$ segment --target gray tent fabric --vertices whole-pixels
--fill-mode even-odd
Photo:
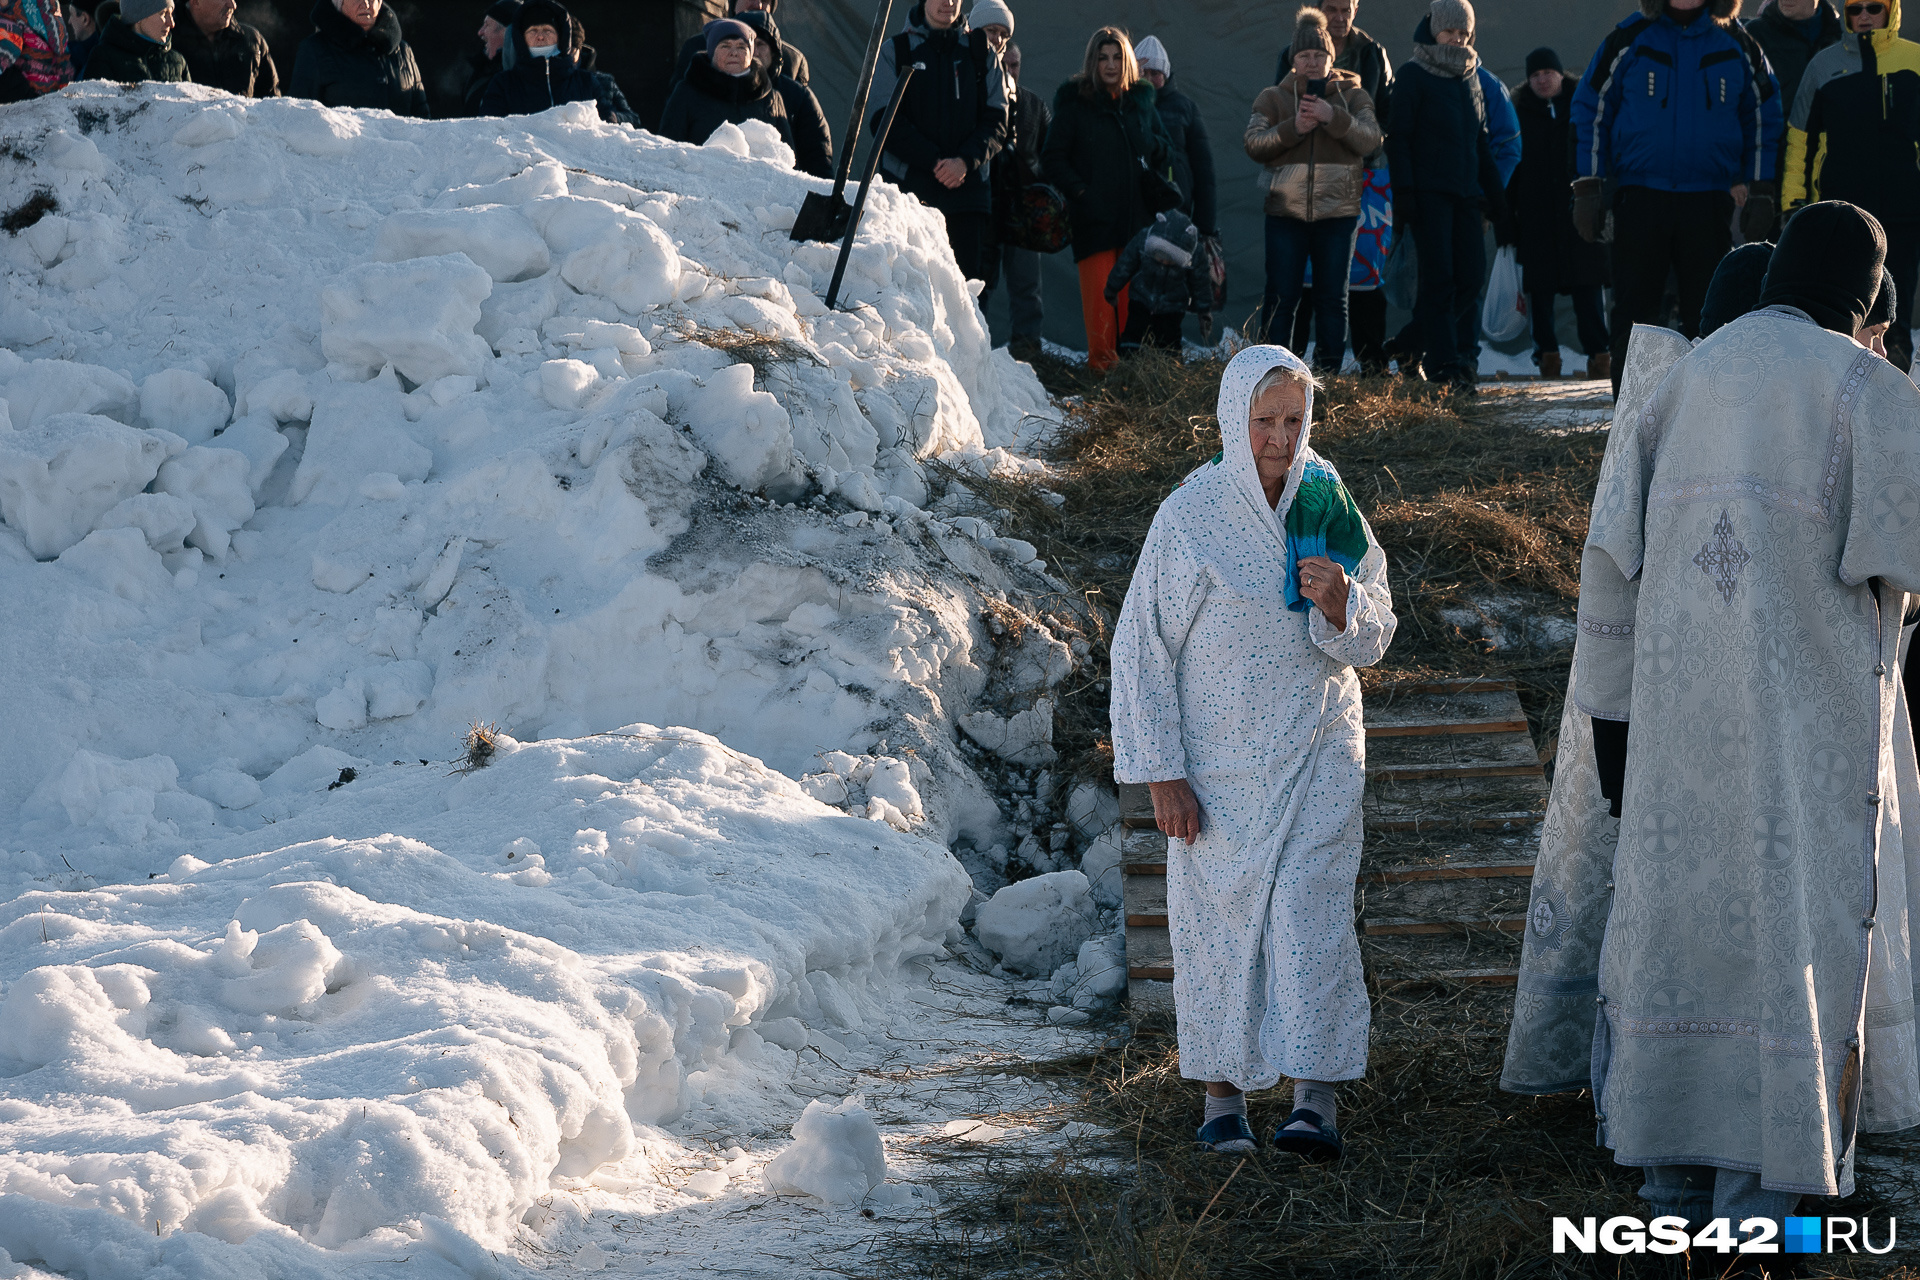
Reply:
[[[1259,167],[1246,158],[1240,144],[1255,96],[1270,83],[1276,57],[1292,35],[1293,0],[1252,7],[1230,0],[1118,0],[1097,4],[1008,0],[1016,19],[1015,41],[1023,52],[1023,84],[1050,102],[1056,88],[1081,67],[1087,38],[1099,25],[1118,25],[1138,40],[1156,34],[1169,51],[1176,85],[1199,104],[1213,142],[1219,187],[1220,222],[1229,271],[1230,299],[1220,322],[1250,330],[1261,301],[1264,277],[1264,216],[1256,183]],[[1544,5],[1535,0],[1478,0],[1478,46],[1486,63],[1510,85],[1523,81],[1526,53],[1544,44],[1557,49],[1570,74],[1580,74],[1611,27],[1638,9],[1628,0],[1614,4]],[[849,110],[875,5],[867,0],[781,0],[777,14],[784,37],[808,54],[813,85],[838,139]],[[1043,270],[1047,338],[1075,349],[1084,349],[1077,278],[1069,252],[1048,257]],[[1413,30],[1428,11],[1426,0],[1360,0],[1356,23],[1384,44],[1396,69],[1411,56]],[[899,30],[915,0],[896,0],[892,26]],[[1005,340],[1003,298],[989,312],[1000,316],[995,335]],[[884,102],[891,85],[875,85],[875,107]]]

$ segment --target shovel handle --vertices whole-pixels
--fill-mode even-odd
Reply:
[[[914,73],[925,70],[925,63],[916,62],[903,70],[896,85],[880,127],[871,146],[863,177],[843,241],[825,304],[829,310],[836,309],[838,296],[871,185],[873,181],[893,123]]]
[[[850,172],[877,65],[880,49],[885,39],[893,0],[879,0],[867,45],[860,78],[854,98],[851,116],[837,164],[832,199],[836,205],[841,202]]]

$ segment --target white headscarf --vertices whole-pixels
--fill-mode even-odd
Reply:
[[[1310,367],[1287,348],[1275,345],[1259,345],[1244,349],[1231,360],[1223,376],[1218,396],[1216,414],[1222,435],[1223,461],[1238,493],[1258,512],[1263,526],[1272,534],[1277,552],[1285,555],[1285,520],[1300,483],[1309,452],[1308,445],[1314,405],[1313,387],[1306,384],[1304,418],[1283,492],[1277,507],[1269,507],[1252,450],[1248,429],[1254,389],[1267,374],[1277,368],[1287,368],[1312,378]]]

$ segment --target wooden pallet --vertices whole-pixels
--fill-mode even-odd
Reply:
[[[1367,695],[1364,713],[1368,744],[1367,783],[1363,806],[1368,836],[1359,892],[1358,925],[1370,977],[1382,990],[1422,982],[1511,985],[1517,976],[1517,935],[1524,929],[1526,898],[1548,787],[1512,683],[1469,679],[1394,685]],[[1149,788],[1122,784],[1123,872],[1130,997],[1137,1008],[1171,1008],[1172,951],[1167,926],[1166,883],[1167,840],[1155,828]],[[1485,964],[1490,952],[1513,963]]]

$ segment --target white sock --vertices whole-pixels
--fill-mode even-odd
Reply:
[[[1336,1128],[1336,1105],[1334,1089],[1331,1084],[1305,1080],[1296,1080],[1294,1084],[1294,1108],[1312,1111],[1320,1118],[1323,1128]],[[1308,1127],[1303,1121],[1286,1127],[1304,1129]]]
[[[1244,1118],[1247,1114],[1246,1094],[1237,1092],[1229,1097],[1217,1097],[1208,1092],[1205,1098],[1204,1122],[1209,1123],[1222,1116],[1237,1115]]]

